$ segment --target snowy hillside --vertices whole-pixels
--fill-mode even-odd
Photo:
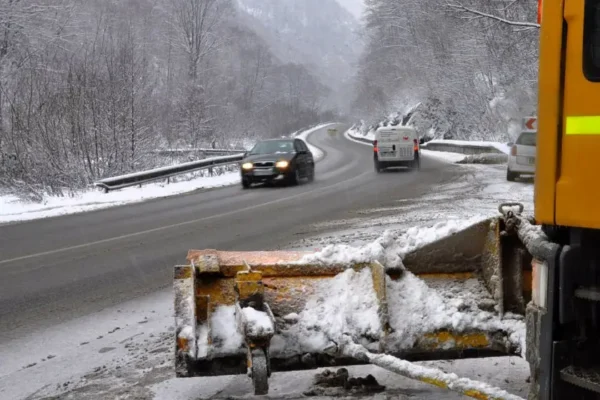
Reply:
[[[239,11],[250,16],[249,23],[254,30],[258,32],[282,61],[306,65],[330,87],[335,87],[351,76],[354,70],[355,64],[362,49],[362,43],[359,35],[360,25],[356,18],[334,0],[306,0],[302,1],[284,0],[238,0]]]

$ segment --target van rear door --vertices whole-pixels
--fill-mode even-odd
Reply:
[[[406,130],[398,132],[399,134],[399,138],[400,144],[398,148],[398,159],[403,160],[414,160],[414,140],[416,136],[414,131],[410,129],[406,129]]]
[[[413,160],[414,156],[414,142],[413,144],[414,135],[411,130],[394,129],[396,130],[383,130],[378,132],[378,137],[379,157],[381,160],[398,161],[404,161]]]
[[[397,156],[397,146],[399,142],[399,136],[398,132],[393,130],[387,131],[382,130],[378,132],[378,154],[381,159],[395,159]]]

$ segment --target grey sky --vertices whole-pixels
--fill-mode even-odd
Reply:
[[[360,18],[364,9],[364,4],[363,0],[337,0],[343,7],[347,9],[354,15],[358,18]]]

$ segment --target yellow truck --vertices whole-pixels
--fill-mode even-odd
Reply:
[[[367,260],[350,263],[323,260],[311,252],[222,252],[214,250],[189,250],[186,264],[174,267],[176,376],[185,377],[246,373],[253,382],[255,394],[267,394],[271,372],[344,365],[371,363],[391,371],[479,399],[519,399],[503,390],[430,368],[415,367],[409,360],[457,357],[478,357],[494,354],[518,354],[527,359],[531,370],[530,399],[597,399],[600,387],[600,129],[600,0],[545,1],[541,8],[539,91],[534,217],[524,215],[523,206],[517,203],[500,204],[498,215],[410,253],[392,265]],[[408,281],[425,293],[428,287],[450,284],[458,290],[473,290],[475,286],[489,294],[477,307],[485,318],[466,321],[439,320],[437,324],[420,326],[406,314],[412,293],[405,293]],[[339,294],[344,301],[330,301]]]

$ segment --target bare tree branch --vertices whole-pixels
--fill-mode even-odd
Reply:
[[[508,25],[515,26],[533,28],[540,28],[540,25],[536,23],[530,22],[513,21],[491,14],[472,9],[464,6],[460,4],[447,4],[448,7],[459,10],[479,16],[495,20]]]

